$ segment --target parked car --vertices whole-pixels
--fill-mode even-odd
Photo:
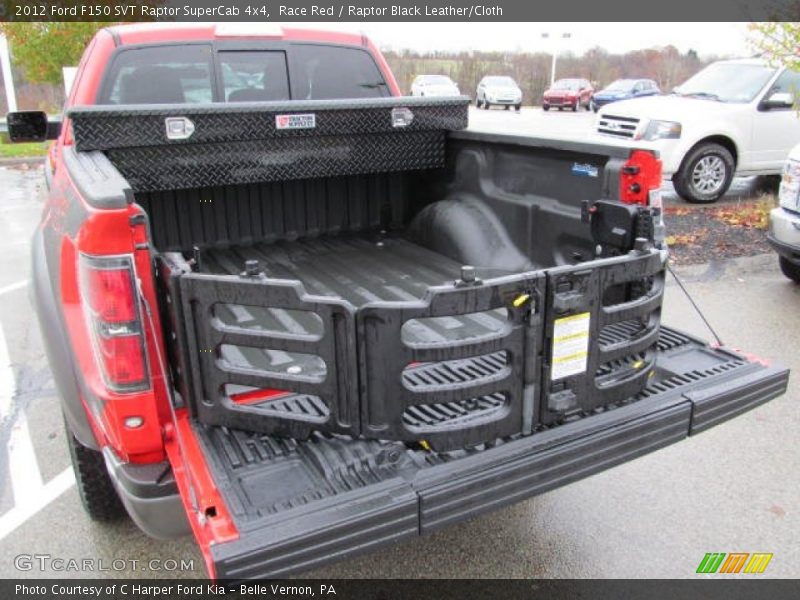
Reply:
[[[591,100],[594,90],[590,82],[586,79],[572,78],[557,80],[549,89],[544,92],[542,108],[547,112],[551,107],[557,107],[560,111],[564,108],[570,108],[574,111],[578,111],[581,107],[589,109]]]
[[[437,97],[459,96],[460,92],[457,84],[448,77],[443,75],[419,75],[413,81],[411,87],[411,96]]]
[[[648,79],[618,79],[598,92],[594,93],[591,100],[591,108],[595,113],[601,107],[611,103],[623,100],[650,96],[659,95],[661,91],[655,81]]]
[[[796,282],[800,283],[800,144],[792,149],[784,167],[779,190],[779,206],[770,212],[768,241],[778,254],[780,267],[784,275]]]
[[[715,62],[705,68],[666,96],[617,102],[602,109],[596,123],[596,131],[604,136],[648,142],[662,157],[664,177],[670,177],[678,194],[688,202],[701,203],[715,202],[726,193],[735,174],[744,175],[780,175],[790,150],[800,141],[800,120],[795,106],[800,88],[800,73],[782,68],[777,68],[760,59],[739,59]]]
[[[726,348],[713,347],[661,324],[667,251],[660,222],[660,162],[652,149],[608,143],[543,139],[468,130],[468,100],[403,97],[380,51],[360,35],[289,29],[260,38],[205,24],[140,24],[101,29],[85,52],[62,122],[50,122],[42,111],[8,114],[11,141],[55,140],[47,166],[51,184],[32,243],[32,296],[62,409],[81,501],[90,517],[102,522],[128,513],[146,533],[163,539],[193,532],[212,578],[278,577],[427,533],[607,469],[716,425],[784,392],[789,372]],[[187,103],[186,85],[211,97],[212,103]],[[503,77],[494,101],[513,88]]]
[[[520,88],[513,78],[506,76],[485,76],[478,84],[476,92],[476,105],[478,108],[482,107],[488,110],[492,105],[505,106],[507,111],[513,105],[519,112],[522,104],[522,92]]]

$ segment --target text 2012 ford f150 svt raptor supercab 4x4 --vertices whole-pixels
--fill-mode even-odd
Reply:
[[[403,98],[383,58],[366,37],[292,29],[246,37],[206,24],[180,27],[143,24],[101,29],[85,52],[61,123],[49,123],[43,112],[11,113],[7,119],[13,140],[55,139],[47,169],[49,197],[33,242],[32,286],[48,358],[61,396],[81,497],[90,516],[103,520],[126,510],[144,531],[163,538],[193,532],[213,577],[229,579],[283,575],[429,532],[575,480],[686,438],[783,393],[789,372],[660,325],[666,258],[660,212],[660,161],[649,150],[468,131],[468,98]]]

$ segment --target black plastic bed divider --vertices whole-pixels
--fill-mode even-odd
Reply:
[[[585,266],[567,266],[549,270],[547,278],[546,351],[543,373],[543,390],[540,416],[542,424],[549,424],[576,410],[585,412],[630,398],[643,390],[653,372],[660,329],[660,317],[664,287],[664,260],[660,253],[647,251],[635,258],[629,255]],[[557,322],[584,316],[589,340],[584,367],[580,372],[559,374],[554,366],[558,360],[554,355],[558,341]]]
[[[186,273],[180,277],[180,292],[192,378],[191,409],[200,422],[304,440],[313,430],[383,439],[426,443],[438,450],[458,449],[518,433],[524,429],[524,401],[526,344],[539,336],[537,321],[529,317],[539,307],[544,289],[544,276],[527,274],[507,277],[484,284],[462,286],[457,283],[431,288],[424,300],[405,302],[375,302],[358,310],[342,299],[308,295],[300,282],[256,277]],[[410,319],[448,317],[490,311],[505,308],[501,329],[458,344],[432,344],[414,348],[402,342],[402,325]],[[223,322],[216,310],[221,305],[300,311],[316,314],[321,320],[321,335],[289,333],[245,328]],[[324,361],[326,373],[322,380],[310,381],[290,372],[267,372],[256,367],[231,364],[222,351],[223,345],[314,355]],[[488,357],[494,368],[486,377],[441,385],[422,391],[407,388],[403,382],[403,370],[420,360],[420,369],[448,368],[444,361],[474,361],[469,368],[476,369],[481,357]],[[235,401],[225,389],[232,384],[255,390],[278,390],[292,402],[309,397],[324,405],[324,419],[312,411],[272,409],[282,401],[247,404]],[[425,428],[410,426],[403,412],[418,405],[439,405],[447,418],[437,426]],[[529,335],[530,327],[537,327],[536,335]],[[361,348],[357,358],[357,335]],[[467,408],[458,409],[460,400]]]
[[[523,433],[566,417],[634,397],[645,388],[654,368],[663,292],[663,263],[659,252],[647,252],[592,263],[520,274],[465,285],[463,281],[429,288],[423,300],[369,303],[357,309],[347,301],[334,297],[309,295],[300,282],[251,276],[186,273],[180,277],[181,305],[191,372],[188,406],[202,423],[305,440],[313,431],[340,433],[367,438],[419,442],[441,451],[463,448]],[[314,313],[322,324],[318,334],[249,329],[221,319],[217,310],[221,305]],[[319,357],[325,366],[325,377],[310,380],[290,370],[265,371],[252,364],[233,364],[222,350],[225,345]],[[462,318],[498,319],[503,327],[453,340],[404,340],[403,325],[428,320]],[[563,377],[554,372],[554,337],[559,320],[578,318],[582,325],[565,338],[587,338],[583,366]],[[245,403],[234,401],[227,385],[241,389],[277,391],[279,399]]]
[[[418,302],[375,302],[361,307],[357,313],[359,349],[359,370],[362,393],[362,433],[368,437],[425,442],[438,451],[461,448],[517,434],[525,429],[524,418],[532,409],[525,410],[526,363],[536,360],[536,348],[528,347],[528,341],[542,335],[537,320],[533,317],[540,309],[545,287],[544,275],[526,273],[466,286],[452,285],[429,288],[426,298]],[[415,320],[477,315],[484,320],[489,319],[487,312],[505,308],[502,326],[458,341],[445,340],[410,344],[403,341],[402,327]],[[422,371],[420,378],[408,377],[409,367]],[[471,361],[463,367],[457,360]],[[458,377],[465,371],[468,377]]]
[[[436,168],[444,166],[446,132],[467,128],[469,98],[432,99],[403,97],[363,100],[338,100],[191,105],[97,106],[72,108],[69,112],[77,151],[103,150],[136,192],[182,189],[221,185]],[[170,124],[174,124],[177,132],[170,133]]]
[[[192,273],[181,276],[181,293],[191,366],[194,399],[189,403],[198,420],[205,423],[305,440],[313,430],[359,435],[359,404],[357,380],[354,311],[350,303],[336,298],[313,296],[306,293],[301,283],[293,281],[196,274]],[[321,335],[306,332],[294,335],[286,333],[247,329],[223,322],[215,312],[215,307],[222,304],[310,312],[321,318],[322,330]],[[315,356],[324,361],[326,375],[320,380],[309,379],[300,373],[265,372],[252,366],[232,364],[221,355],[222,345],[250,347]],[[295,410],[278,411],[235,402],[225,389],[230,384],[256,389],[291,393]],[[324,406],[325,411],[318,411],[319,402]]]

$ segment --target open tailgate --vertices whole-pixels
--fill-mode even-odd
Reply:
[[[187,470],[208,470],[224,507],[190,506],[200,518],[192,523],[212,573],[220,579],[275,577],[308,569],[393,542],[417,536],[580,479],[708,429],[784,393],[789,371],[723,348],[713,348],[683,333],[663,327],[658,344],[659,353],[654,374],[643,392],[591,415],[523,436],[515,436],[468,450],[440,454],[400,443],[352,439],[318,433],[303,442],[194,423],[186,428],[201,450]],[[209,541],[219,519],[228,519],[234,534],[221,544]],[[195,488],[193,498],[211,497]]]

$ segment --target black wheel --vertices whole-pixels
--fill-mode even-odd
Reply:
[[[673,177],[673,182],[677,193],[686,201],[692,203],[713,203],[723,196],[730,186],[735,168],[735,163],[732,155],[725,147],[714,143],[701,143],[686,156],[678,172]]]
[[[521,104],[517,104],[515,107],[515,110],[518,112],[522,111],[521,110]]]
[[[781,256],[779,260],[780,269],[785,276],[795,282],[800,283],[800,265],[796,264]]]
[[[543,104],[543,107],[542,107],[544,111],[548,111],[550,110],[550,106],[546,104]]]
[[[484,100],[483,106],[485,110],[489,110],[491,106],[491,105],[488,101]]]
[[[108,474],[103,456],[100,452],[84,447],[74,436],[65,422],[66,433],[69,449],[77,486],[83,507],[92,520],[106,522],[118,520],[127,515],[126,511],[118,495]]]
[[[563,106],[559,106],[558,109],[559,111],[563,111]]]
[[[572,110],[573,112],[577,112],[579,108],[579,101],[576,101],[575,105],[573,105]]]
[[[592,101],[590,104],[591,110],[595,113],[599,112],[598,111],[598,106]]]
[[[505,110],[509,110],[510,109],[510,105],[505,105]]]
[[[475,104],[477,108],[479,108],[481,107],[481,103],[480,99],[476,97]]]

